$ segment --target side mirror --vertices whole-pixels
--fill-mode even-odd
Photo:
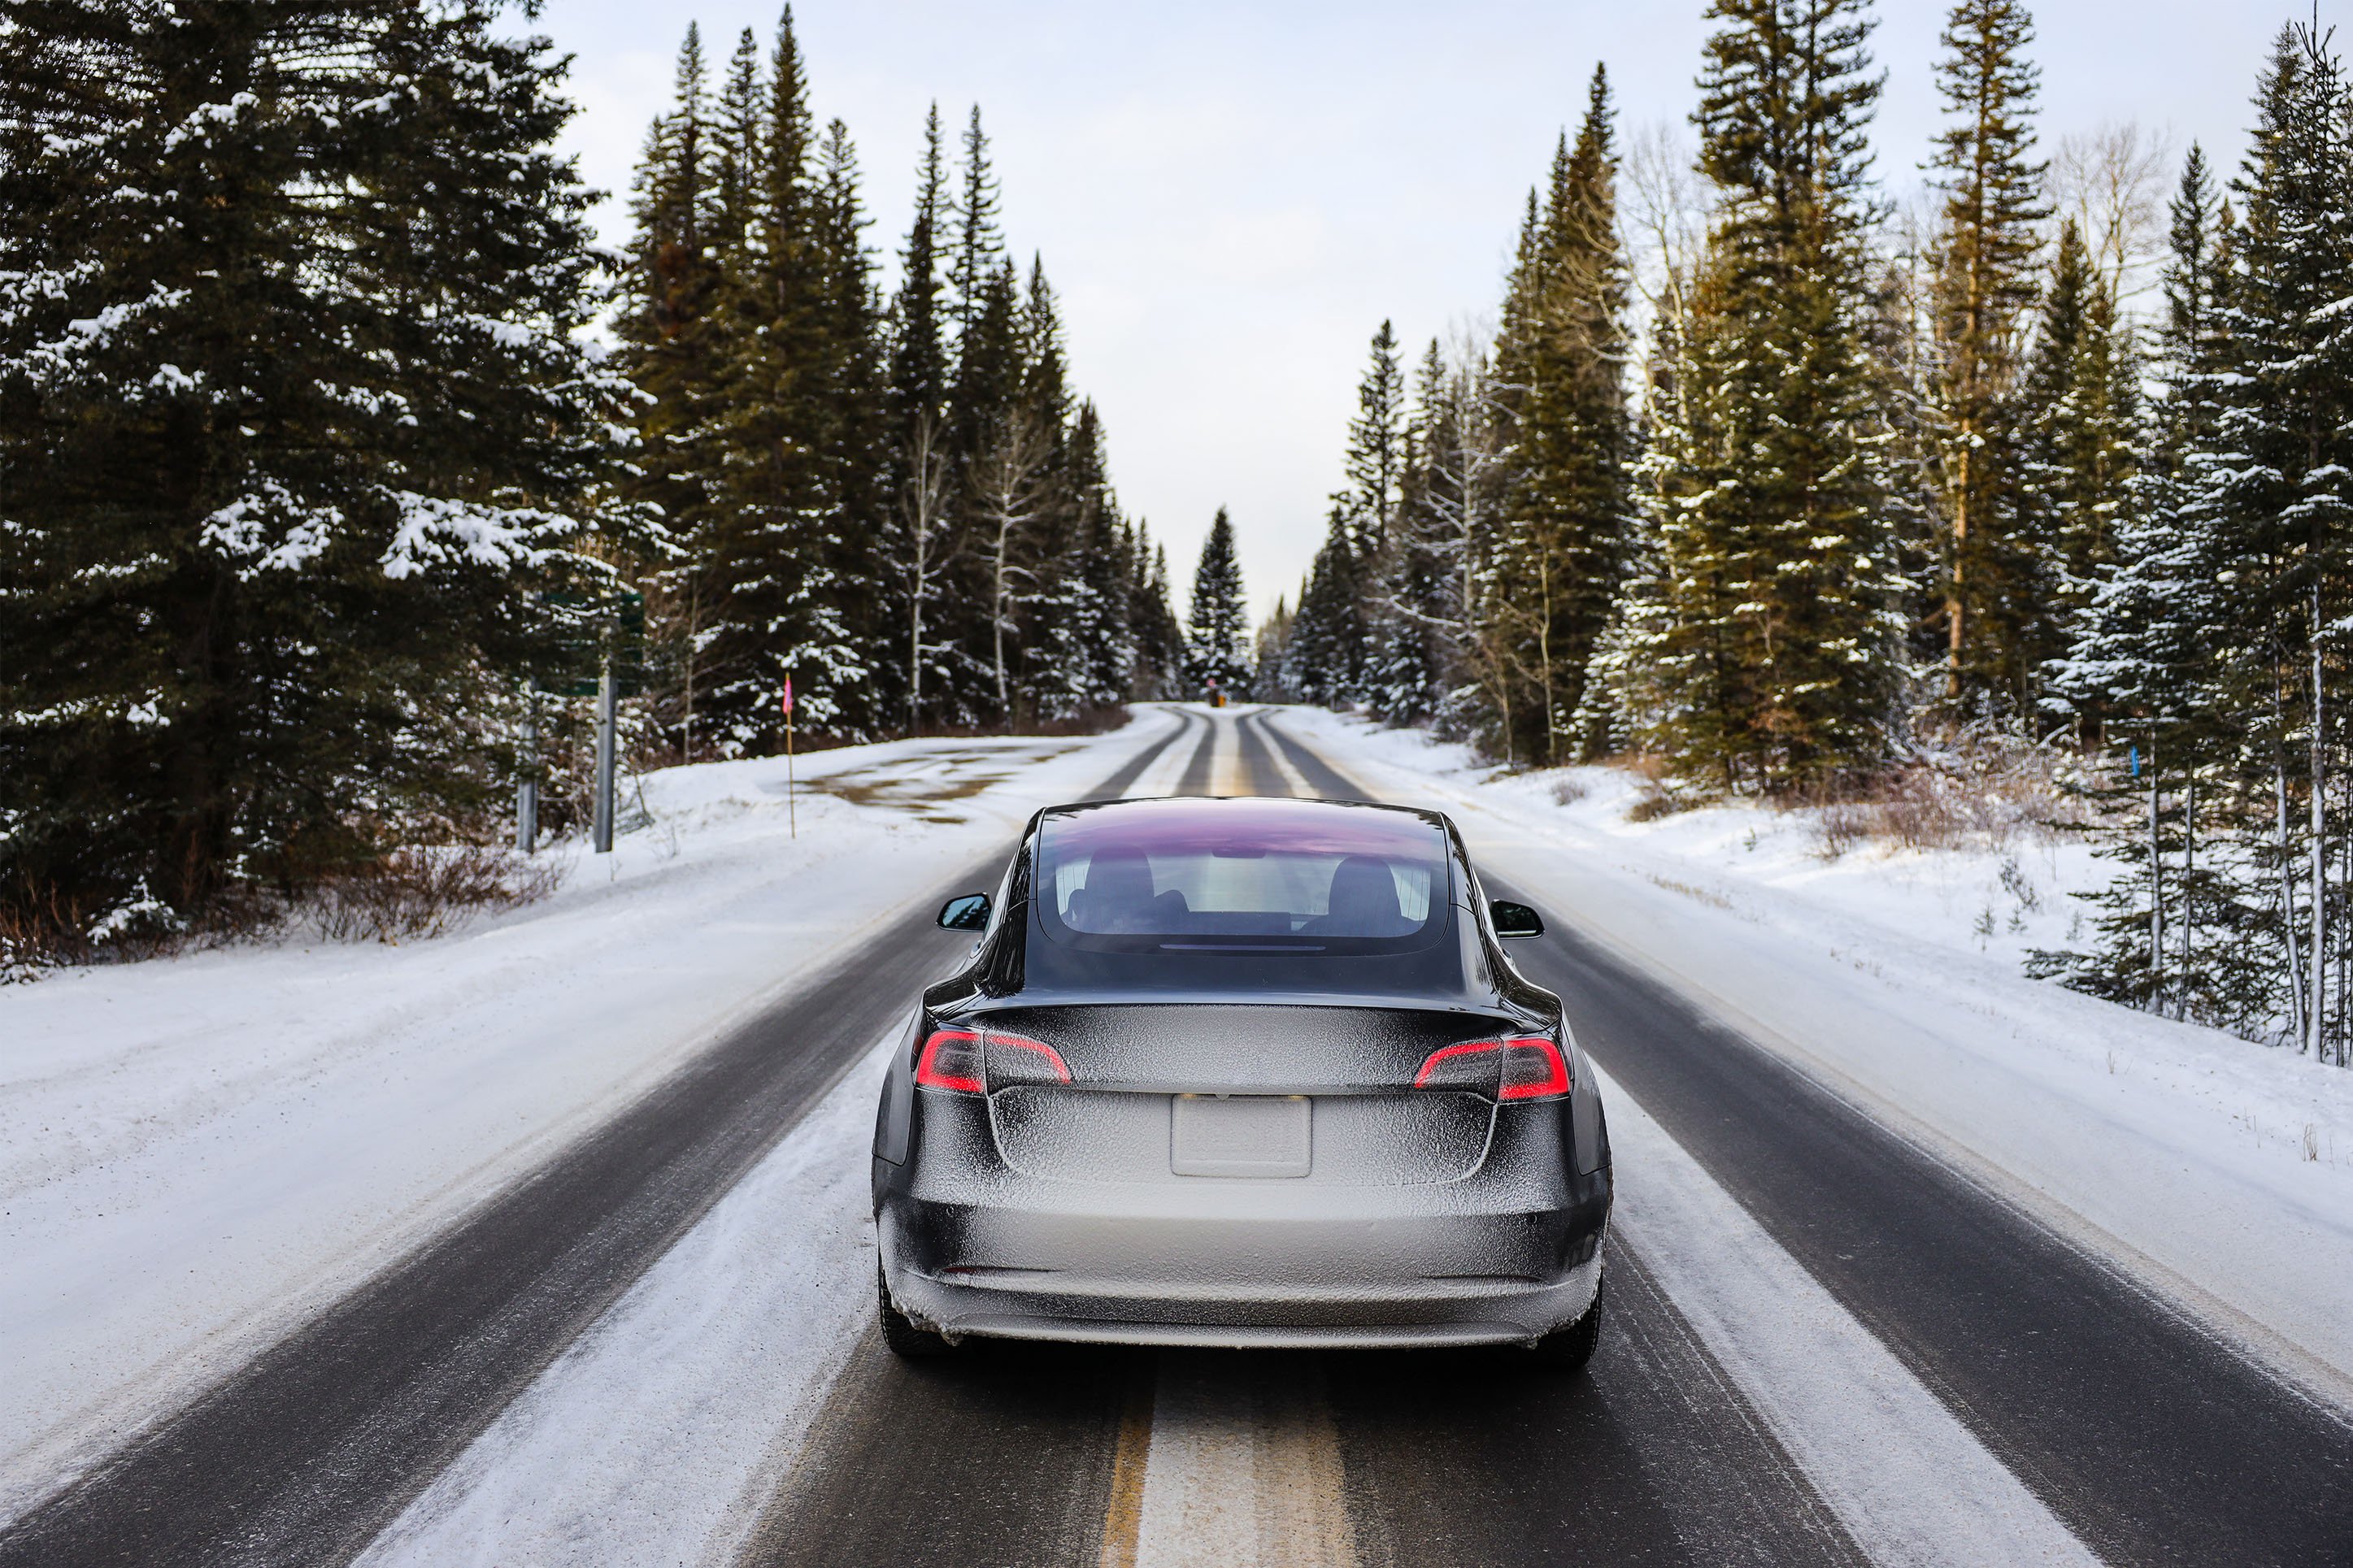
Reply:
[[[940,910],[936,923],[944,930],[979,931],[987,928],[991,904],[989,897],[984,894],[971,894],[950,900]]]
[[[1490,907],[1491,921],[1498,937],[1508,939],[1537,937],[1545,932],[1544,922],[1536,910],[1525,905],[1504,900],[1493,900]]]

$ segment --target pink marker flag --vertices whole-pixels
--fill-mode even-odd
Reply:
[[[782,694],[782,710],[788,715],[794,711],[794,700],[792,679],[789,674],[785,679]]]

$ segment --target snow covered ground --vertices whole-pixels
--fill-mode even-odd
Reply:
[[[2066,940],[2074,891],[2094,885],[2100,868],[2081,847],[1888,853],[1865,844],[1827,862],[1806,815],[1729,805],[1630,823],[1638,782],[1606,767],[1505,776],[1474,763],[1463,748],[1314,710],[1289,710],[1282,723],[1391,798],[1424,800],[1455,816],[1483,861],[1548,897],[1554,917],[1573,921],[1675,984],[2140,1279],[2251,1346],[2315,1391],[2353,1405],[2353,1317],[2343,1310],[2344,1284],[2353,1278],[2353,1072],[2103,1003],[2021,975],[2023,952]]]
[[[1099,739],[904,742],[800,758],[797,807],[787,805],[781,759],[665,770],[624,803],[624,834],[609,858],[558,847],[574,863],[555,896],[441,939],[402,945],[260,944],[55,974],[0,991],[0,1520],[109,1448],[140,1419],[180,1401],[586,1129],[955,870],[998,856],[1035,806],[1082,794],[1183,722],[1168,711],[1146,710],[1123,731]]]
[[[609,1564],[728,1561],[759,1517],[759,1504],[789,1468],[833,1379],[871,1322],[873,1263],[867,1158],[885,1054],[900,1035],[897,1025],[798,1126],[481,1434],[361,1556],[360,1568],[552,1563]]]

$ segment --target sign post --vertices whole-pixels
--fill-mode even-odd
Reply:
[[[535,687],[526,680],[522,722],[522,770],[517,787],[516,846],[520,852],[528,856],[535,851],[538,810],[537,749]]]
[[[594,813],[594,853],[604,854],[612,852],[615,826],[616,704],[617,686],[612,652],[608,645],[604,660],[597,690],[597,720]]]
[[[797,839],[797,805],[794,782],[793,731],[794,700],[792,676],[788,670],[785,679],[782,696],[782,705],[785,721],[786,743],[788,823],[791,837]]]

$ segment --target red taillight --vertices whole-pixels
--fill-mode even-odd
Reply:
[[[1029,1054],[1061,1084],[1071,1082],[1067,1065],[1055,1048],[1041,1042],[1011,1034],[945,1028],[934,1032],[924,1041],[914,1073],[917,1085],[971,1094],[987,1093],[985,1054],[990,1048]]]
[[[934,1032],[924,1043],[914,1072],[917,1085],[974,1094],[985,1093],[981,1037],[976,1031],[942,1030]]]
[[[1498,1098],[1504,1100],[1554,1099],[1569,1093],[1571,1085],[1565,1058],[1556,1041],[1541,1037],[1512,1039],[1503,1042],[1504,1051],[1503,1080]]]
[[[1413,1082],[1416,1089],[1465,1089],[1492,1094],[1500,1100],[1525,1100],[1557,1098],[1569,1092],[1571,1085],[1566,1059],[1556,1042],[1544,1037],[1524,1037],[1452,1045],[1430,1054]]]
[[[1042,1042],[1018,1036],[989,1030],[985,1032],[987,1047],[993,1051],[1003,1050],[1028,1054],[1036,1059],[1027,1065],[1033,1069],[1040,1068],[1050,1073],[1056,1081],[1068,1085],[1072,1079],[1065,1061],[1054,1047]]]

